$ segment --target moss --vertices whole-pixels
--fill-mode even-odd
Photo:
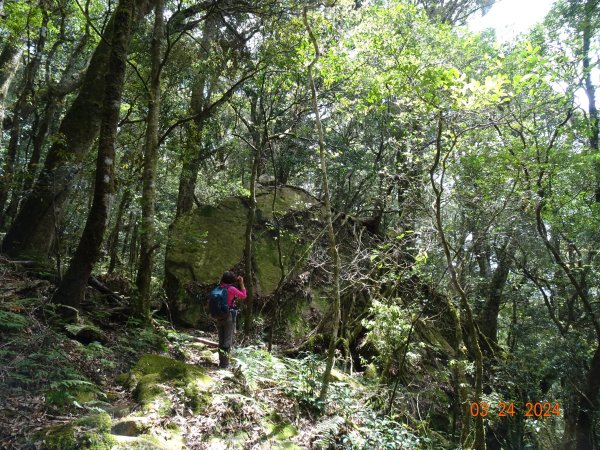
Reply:
[[[82,450],[111,450],[115,442],[114,438],[108,433],[96,433],[92,431],[84,433],[80,441]]]
[[[216,283],[223,272],[235,266],[242,261],[245,242],[245,231],[248,209],[246,203],[237,197],[231,197],[224,200],[217,206],[207,206],[199,208],[177,219],[170,228],[165,267],[165,284],[172,311],[179,321],[192,325],[196,325],[206,318],[204,304],[186,293],[186,287],[191,281],[206,285]],[[265,189],[258,192],[257,205],[255,251],[256,260],[257,290],[259,294],[270,295],[276,287],[280,278],[279,260],[277,242],[272,230],[272,205],[274,189]],[[296,225],[292,223],[284,226],[280,237],[286,273],[299,261],[298,269],[302,268],[302,260],[307,244],[298,238],[301,234],[296,229]],[[313,207],[316,203],[315,199],[301,190],[286,187],[279,189],[275,209],[281,215],[295,214]]]
[[[211,350],[205,349],[207,350],[202,350],[199,355],[200,359],[210,363],[216,363],[218,360],[218,353]]]
[[[310,208],[318,203],[316,199],[300,189],[296,189],[291,187],[282,187],[277,190],[277,196],[274,209],[277,214],[284,214],[293,211],[302,211]],[[257,202],[257,208],[261,213],[262,217],[269,220],[272,219],[273,196],[275,189],[259,189],[256,196]]]
[[[158,384],[158,374],[149,374],[142,377],[137,384],[134,393],[134,399],[143,406],[146,406],[150,404],[159,397],[163,397],[167,400],[163,389]]]
[[[312,298],[310,306],[314,308],[322,315],[323,315],[329,310],[330,306],[330,302],[327,293],[319,289],[312,289]]]
[[[69,424],[51,427],[45,429],[37,433],[34,437],[37,440],[41,440],[40,448],[44,450],[73,450],[77,449],[90,450],[107,450],[111,449],[115,441],[110,434],[111,422],[110,416],[105,413],[99,413],[85,416]]]
[[[40,441],[40,448],[43,450],[70,450],[76,448],[76,442],[74,428],[70,423],[65,425],[61,425],[45,428],[34,435],[34,440]]]
[[[151,354],[144,354],[138,361],[133,368],[132,372],[138,373],[144,375],[146,375],[160,372],[164,368],[169,366],[175,361],[170,358],[159,355]]]
[[[263,426],[266,431],[266,433],[262,440],[267,442],[268,448],[279,449],[299,449],[302,448],[289,440],[299,434],[299,433],[297,428],[287,421],[281,418],[276,412],[269,415],[268,419],[264,421]]]
[[[170,251],[168,255],[168,262],[190,264],[186,272],[186,267],[175,269],[175,273],[179,275],[180,281],[184,280],[191,281],[193,276],[196,281],[211,283],[218,281],[223,271],[233,266],[238,262],[244,247],[244,235],[246,220],[246,208],[238,198],[227,198],[218,207],[208,206],[197,209],[193,213],[182,216],[174,223],[170,239]]]
[[[141,437],[115,436],[115,443],[111,450],[159,450],[164,448],[164,447]]]
[[[331,381],[344,383],[351,387],[353,390],[357,390],[359,391],[363,389],[362,385],[349,375],[334,368],[331,370],[330,379]]]
[[[368,381],[376,383],[380,381],[378,372],[376,367],[374,363],[369,363],[366,367],[364,372],[363,374],[363,378]]]
[[[284,423],[282,424],[278,424],[268,427],[268,432],[273,435],[276,440],[287,440],[292,437],[298,435],[298,431],[296,427],[295,427],[289,423]]]
[[[91,429],[95,429],[99,431],[105,432],[109,432],[111,428],[111,418],[107,413],[103,412],[101,413],[88,415],[76,420],[74,424],[78,426],[82,426]]]
[[[129,373],[125,372],[118,375],[115,379],[115,380],[117,384],[122,386],[126,386],[129,378]]]
[[[95,392],[80,390],[78,390],[75,394],[74,396],[77,402],[81,404],[91,402],[97,399],[97,393]]]
[[[215,381],[209,376],[201,368],[158,355],[143,355],[132,370],[130,379],[137,381],[134,393],[136,400],[144,407],[156,406],[161,414],[167,414],[172,406],[164,391],[163,384],[181,388],[185,396],[184,401],[196,413],[202,411],[210,402],[211,396],[210,392]]]

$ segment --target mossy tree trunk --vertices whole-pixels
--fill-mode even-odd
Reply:
[[[99,256],[104,233],[106,228],[109,209],[114,187],[114,168],[116,139],[122,93],[125,79],[126,60],[131,38],[134,21],[134,0],[121,0],[113,17],[113,25],[110,42],[110,52],[108,68],[105,74],[105,91],[102,106],[102,115],[97,160],[93,203],[79,244],[66,273],[52,299],[54,303],[66,305],[78,309],[83,298],[88,279]]]
[[[41,260],[46,260],[55,239],[57,222],[61,220],[63,207],[68,198],[70,190],[80,171],[84,160],[100,129],[105,85],[105,76],[111,49],[110,44],[115,18],[114,14],[106,27],[103,37],[96,48],[88,66],[79,94],[62,119],[58,132],[61,137],[52,144],[45,159],[44,166],[32,190],[24,200],[18,213],[6,234],[2,243],[2,251],[12,257],[23,257]],[[150,11],[150,0],[134,0],[134,19],[136,23]]]
[[[141,203],[142,207],[142,223],[140,233],[140,255],[136,281],[138,292],[137,300],[134,305],[134,313],[144,320],[148,320],[150,316],[150,296],[151,278],[153,266],[153,255],[156,249],[155,238],[155,217],[156,173],[158,154],[158,140],[161,93],[161,61],[164,20],[163,14],[164,0],[157,0],[155,8],[155,17],[153,35],[151,47],[151,74],[148,111],[144,149],[143,186]]]
[[[333,226],[329,187],[327,173],[327,166],[325,149],[324,136],[318,106],[318,98],[313,75],[313,69],[320,56],[318,44],[308,21],[307,14],[307,7],[303,7],[303,21],[310,40],[315,50],[315,54],[313,59],[308,66],[308,77],[311,94],[311,101],[318,135],[320,163],[322,173],[323,205],[322,212],[324,220],[326,224],[329,244],[329,251],[333,266],[333,294],[332,317],[332,327],[325,370],[323,375],[322,386],[319,396],[320,401],[324,401],[327,395],[329,384],[329,379],[333,365],[341,315],[340,285],[339,281],[340,273],[340,261],[336,243],[335,234]]]

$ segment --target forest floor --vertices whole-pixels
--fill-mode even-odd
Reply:
[[[334,372],[327,403],[318,402],[322,361],[315,355],[308,354],[298,358],[288,358],[267,352],[258,342],[235,349],[233,370],[219,370],[217,350],[205,342],[217,339],[212,332],[177,329],[166,321],[155,320],[150,328],[127,319],[128,310],[93,292],[88,295],[88,303],[77,324],[63,324],[48,301],[52,283],[0,262],[0,449],[127,449],[131,448],[168,449],[229,449],[380,448],[376,443],[389,442],[392,448],[426,448],[427,439],[417,437],[405,426],[382,416],[377,412],[386,402],[377,386],[338,371]]]

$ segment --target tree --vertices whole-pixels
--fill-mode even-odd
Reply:
[[[5,205],[12,187],[15,161],[20,138],[21,138],[21,127],[28,114],[25,111],[26,102],[33,100],[33,86],[40,64],[47,36],[47,29],[49,21],[49,15],[46,10],[42,10],[43,19],[40,27],[39,36],[35,44],[35,52],[31,57],[25,69],[17,100],[14,106],[12,116],[12,122],[10,130],[10,138],[7,151],[5,157],[3,171],[3,176],[0,182],[0,212],[4,211]],[[4,228],[4,223],[7,215],[3,214],[0,220],[0,228]]]
[[[77,97],[63,117],[58,132],[61,138],[53,143],[46,156],[43,168],[31,191],[26,197],[18,213],[2,241],[2,251],[13,257],[30,257],[44,262],[53,244],[57,226],[63,214],[63,207],[67,201],[72,184],[81,170],[82,163],[99,131],[101,122],[101,106],[103,99],[105,78],[110,50],[109,44],[114,22],[114,16],[108,23],[104,35],[96,47]],[[147,14],[149,6],[148,0],[136,0],[134,10],[136,23]]]
[[[68,269],[51,300],[55,303],[78,309],[83,299],[86,287],[93,268],[98,259],[106,227],[114,185],[115,144],[120,111],[120,105],[124,82],[128,50],[136,19],[134,0],[121,0],[114,14],[110,40],[110,50],[107,70],[105,74],[105,85],[96,168],[94,195],[92,204],[82,236]],[[68,309],[66,316],[72,315],[73,309]]]
[[[150,315],[150,295],[151,279],[153,268],[153,256],[156,250],[155,235],[155,223],[156,171],[158,153],[160,101],[161,95],[162,44],[164,29],[164,19],[163,14],[164,4],[162,0],[157,0],[154,13],[155,17],[151,48],[151,64],[147,123],[144,145],[144,158],[142,204],[142,225],[140,235],[140,257],[136,281],[139,296],[134,308],[137,315],[143,319],[148,319]]]
[[[325,370],[323,374],[322,386],[319,397],[322,402],[326,399],[331,371],[333,366],[338,337],[339,323],[341,318],[340,281],[340,262],[333,225],[329,186],[327,172],[327,160],[323,130],[320,117],[317,92],[313,73],[314,65],[318,62],[320,54],[318,43],[309,23],[307,15],[308,7],[303,7],[303,21],[311,43],[314,49],[314,56],[307,69],[309,86],[311,93],[311,100],[318,140],[323,196],[323,218],[326,224],[329,247],[329,251],[333,266],[333,302],[331,306],[332,314],[332,327]]]

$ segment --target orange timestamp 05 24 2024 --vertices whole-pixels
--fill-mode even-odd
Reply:
[[[495,408],[491,408],[487,402],[472,402],[469,406],[470,415],[474,417],[479,416],[484,417],[495,413],[499,417],[511,417],[520,412],[524,413],[524,417],[537,418],[546,418],[556,416],[560,416],[560,405],[558,402],[554,403],[548,402],[528,402],[524,403],[522,411],[518,411],[513,402],[498,402]]]

